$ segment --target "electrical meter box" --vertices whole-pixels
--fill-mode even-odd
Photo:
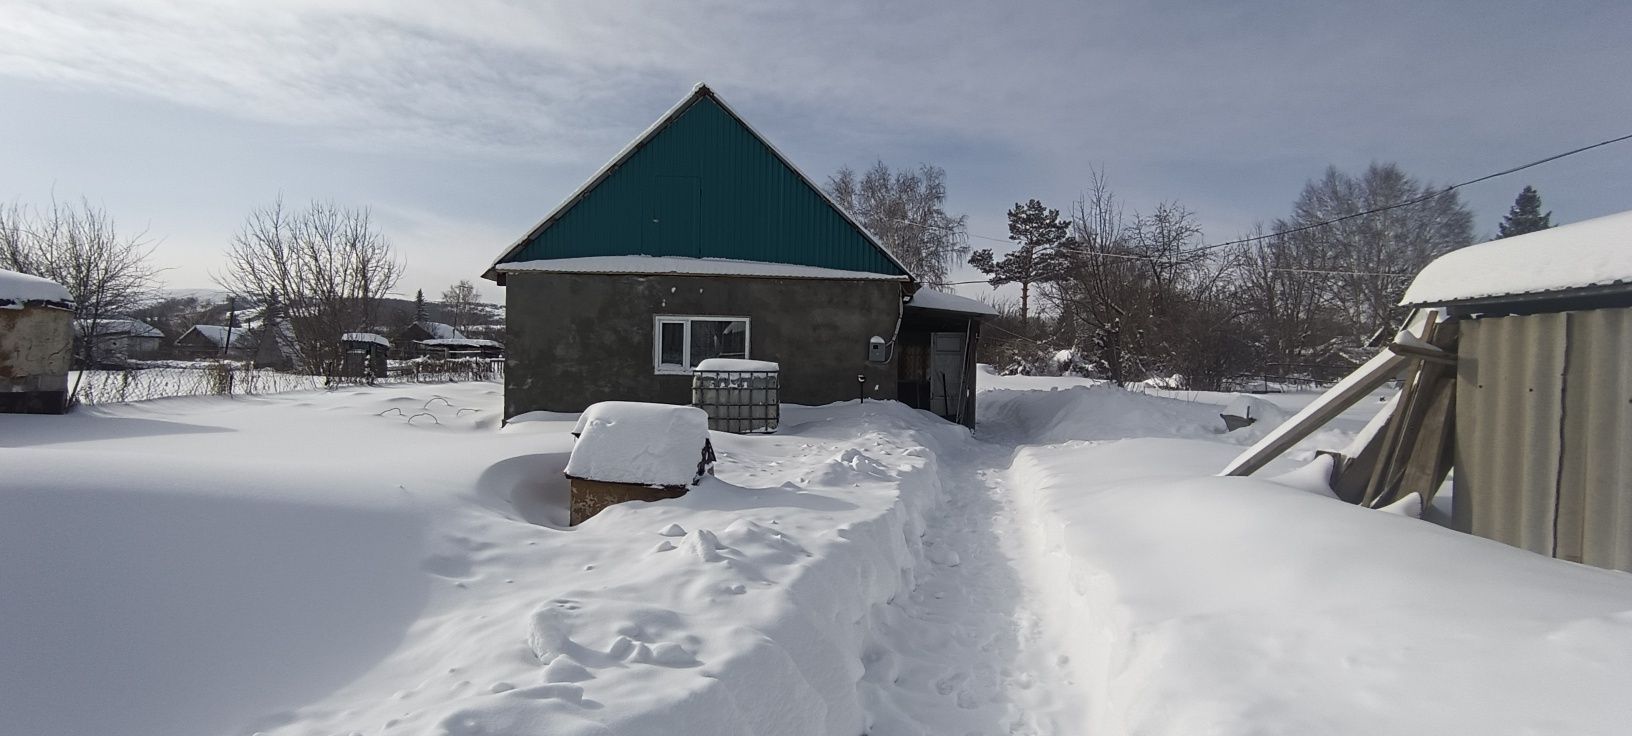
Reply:
[[[869,340],[868,351],[868,361],[874,363],[883,363],[888,361],[888,344],[881,336],[874,336]]]

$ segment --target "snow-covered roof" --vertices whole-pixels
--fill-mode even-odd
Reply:
[[[212,325],[194,325],[185,333],[180,336],[178,340],[185,338],[188,333],[197,333],[208,341],[218,346],[225,346],[230,331],[232,346],[236,347],[245,344],[248,339],[249,330],[243,327],[236,327],[230,328],[226,326]]]
[[[422,329],[432,336],[432,339],[465,339],[465,335],[461,332],[452,326],[447,324],[428,321],[416,321],[414,324]]]
[[[510,269],[503,267],[517,265],[501,263],[518,252],[531,240],[536,237],[558,218],[565,214],[579,199],[593,189],[647,142],[699,100],[709,97],[742,126],[812,190],[820,196],[841,216],[869,241],[892,263],[906,273],[910,273],[909,269],[885,247],[879,239],[773,145],[718,95],[704,83],[698,82],[692,90],[618,152],[576,190],[563,200],[533,228],[510,246],[497,258],[483,276],[489,279]],[[910,277],[895,277],[906,280]]]
[[[118,318],[107,318],[96,321],[96,334],[103,337],[126,335],[143,338],[159,338],[164,336],[160,330],[138,320]],[[83,336],[91,330],[92,320],[86,319],[75,320],[74,326],[76,334]]]
[[[378,334],[365,332],[344,333],[340,340],[348,342],[367,342],[377,344],[389,348],[391,342],[386,338]]]
[[[451,347],[502,347],[502,344],[496,341],[485,339],[456,338],[448,339],[432,339],[417,341],[420,345]]]
[[[564,471],[570,477],[607,482],[661,485],[689,485],[698,478],[699,465],[709,438],[706,412],[695,407],[634,402],[600,402],[587,408],[580,418],[577,430],[579,435]]]
[[[1632,210],[1518,236],[1496,240],[1460,249],[1435,259],[1419,273],[1402,298],[1402,305],[1430,305],[1569,291],[1599,287],[1632,287]]]
[[[724,259],[664,256],[628,255],[624,256],[602,256],[526,261],[500,264],[494,267],[500,272],[522,272],[621,274],[658,274],[707,275],[846,280],[881,280],[904,281],[909,277],[869,272],[851,271],[799,265]]]
[[[998,316],[997,311],[989,305],[977,300],[921,287],[911,298],[907,305],[912,307],[985,316]]]
[[[43,278],[7,270],[0,270],[0,308],[10,308],[19,309],[30,303],[39,303],[54,306],[70,306],[73,300],[67,289],[53,281]]]
[[[710,358],[702,361],[696,366],[695,370],[702,371],[780,371],[779,364],[775,362],[746,359],[722,358]]]

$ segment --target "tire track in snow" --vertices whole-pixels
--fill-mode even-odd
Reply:
[[[1082,721],[1065,713],[1083,709],[1069,660],[1057,646],[1057,632],[1042,615],[1026,573],[1033,553],[1006,480],[1013,447],[972,440],[937,458],[944,502],[926,516],[922,558],[915,571],[916,586],[874,614],[876,638],[864,656],[863,696],[872,720],[867,736],[1008,734],[1035,735],[1076,732],[1064,723]]]

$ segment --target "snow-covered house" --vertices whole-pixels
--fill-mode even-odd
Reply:
[[[1412,282],[1401,303],[1416,310],[1411,323],[1387,350],[1239,458],[1225,473],[1246,474],[1312,431],[1361,394],[1390,377],[1405,376],[1402,391],[1354,445],[1339,453],[1334,480],[1339,494],[1366,505],[1383,505],[1413,493],[1431,500],[1452,467],[1451,524],[1458,529],[1543,554],[1603,567],[1632,571],[1632,299],[1632,215],[1631,211],[1460,249],[1432,261]]]
[[[240,361],[250,356],[255,345],[251,329],[243,326],[232,327],[217,325],[194,325],[178,337],[175,343],[175,352],[179,358],[196,360],[220,358]]]
[[[578,411],[595,402],[618,399],[678,404],[689,401],[693,367],[708,358],[762,359],[779,363],[782,401],[810,405],[865,398],[901,401],[973,425],[973,357],[980,321],[991,311],[979,302],[925,292],[901,263],[705,85],[698,86],[498,257],[483,276],[506,287],[507,318],[506,417],[534,410]]]
[[[63,413],[67,399],[67,374],[70,367],[73,343],[72,322],[74,305],[67,290],[57,283],[41,278],[0,269],[0,413]]]
[[[463,340],[467,338],[461,331],[450,325],[443,323],[419,320],[412,323],[398,333],[393,340],[393,357],[404,359],[419,357],[424,353],[420,343],[430,340]]]
[[[82,344],[87,340],[94,340],[93,353],[97,359],[118,362],[130,359],[142,360],[158,358],[164,336],[162,331],[141,321],[125,318],[106,318],[94,321],[87,319],[76,320],[74,326],[76,341]]]

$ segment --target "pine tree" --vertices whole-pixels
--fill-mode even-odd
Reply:
[[[1552,227],[1550,211],[1542,214],[1540,194],[1532,187],[1527,185],[1516,198],[1515,202],[1499,226],[1498,239],[1543,230]]]
[[[428,311],[422,289],[416,290],[415,301],[414,322],[425,322],[429,321]]]
[[[1061,220],[1059,210],[1045,207],[1039,200],[1033,199],[1024,204],[1017,203],[1008,213],[1010,238],[1019,244],[1017,248],[998,260],[991,249],[976,250],[969,258],[969,265],[990,276],[989,282],[993,287],[1016,282],[1021,286],[1020,314],[1022,325],[1029,326],[1029,298],[1032,285],[1049,282],[1058,278],[1066,264],[1064,252],[1072,242],[1068,235],[1069,222]]]

